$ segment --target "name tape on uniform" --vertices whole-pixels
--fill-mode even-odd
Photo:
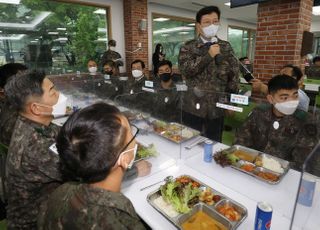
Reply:
[[[142,90],[145,91],[154,93],[156,91],[154,89],[150,88],[142,87]]]
[[[231,94],[230,102],[233,103],[245,105],[248,105],[249,103],[249,101],[248,96],[244,95],[235,94]]]
[[[153,81],[145,81],[145,86],[148,87],[153,88],[154,86]]]
[[[217,101],[216,106],[216,107],[220,108],[234,111],[239,112],[243,112],[243,108],[230,105],[226,104],[218,103]]]

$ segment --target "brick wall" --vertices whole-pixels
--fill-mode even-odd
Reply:
[[[293,64],[304,68],[302,59],[300,56],[302,41],[303,31],[310,31],[313,1],[314,0],[274,0],[264,3],[260,3],[258,7],[258,14],[256,40],[256,45],[254,67],[255,76],[264,81],[268,81],[273,76],[278,73],[282,66],[286,64]]]
[[[143,31],[139,30],[139,23],[141,19],[147,19],[148,14],[147,13],[147,0],[124,0],[124,19],[125,39],[126,61],[126,66],[127,72],[130,76],[131,70],[131,62],[136,59],[140,59],[144,61],[146,65],[146,70],[148,70],[148,33],[147,29]],[[134,53],[128,52],[126,51],[132,51],[136,49],[139,42],[141,42],[142,46],[142,50],[140,50]]]

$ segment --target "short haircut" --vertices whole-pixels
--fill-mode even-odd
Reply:
[[[300,68],[291,64],[289,64],[282,67],[285,68],[292,68],[292,76],[290,77],[294,77],[297,81],[301,81],[300,80],[303,76],[303,74]]]
[[[313,58],[313,62],[314,64],[319,61],[320,61],[320,56],[317,56]]]
[[[171,69],[172,67],[172,62],[168,60],[162,60],[164,61],[160,61],[158,64],[158,70],[161,66],[168,65]]]
[[[138,59],[134,60],[131,64],[131,69],[133,65],[133,64],[140,63],[142,68],[144,69],[145,68],[145,64],[142,60]]]
[[[278,75],[274,77],[268,82],[268,90],[269,94],[273,94],[280,90],[287,90],[298,89],[298,84],[296,80],[292,77],[285,75]]]
[[[106,65],[108,65],[113,68],[117,68],[116,63],[115,62],[111,60],[107,60],[107,61],[103,63],[103,67]]]
[[[196,15],[196,22],[200,23],[202,18],[202,16],[213,13],[216,13],[218,15],[218,19],[220,20],[220,16],[221,14],[220,9],[216,6],[208,6],[206,7],[205,7],[199,10]]]
[[[0,67],[0,87],[3,88],[4,88],[5,85],[9,78],[10,77],[16,74],[20,71],[28,70],[26,69],[28,68],[24,65],[20,63],[8,63]]]
[[[46,75],[43,71],[32,70],[30,71],[26,71],[20,74],[15,75],[11,77],[5,86],[5,94],[8,100],[13,107],[20,112],[25,111],[26,104],[30,97],[34,96],[41,97],[43,93],[42,85]]]
[[[56,144],[60,159],[60,168],[63,176],[66,181],[80,181],[86,183],[94,183],[104,180],[109,173],[111,169],[115,164],[120,154],[125,145],[124,141],[127,134],[126,129],[121,123],[120,115],[121,115],[120,111],[114,106],[100,102],[92,105],[78,111],[71,115],[58,134]]]
[[[116,46],[116,41],[112,39],[108,41],[108,46]]]

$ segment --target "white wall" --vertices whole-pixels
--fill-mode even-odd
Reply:
[[[320,20],[318,21],[313,21],[311,24],[311,30],[310,28],[311,32],[320,32]]]

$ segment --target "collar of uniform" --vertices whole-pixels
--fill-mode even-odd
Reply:
[[[19,115],[19,119],[25,123],[26,123],[33,127],[36,132],[42,135],[47,137],[51,137],[52,136],[52,132],[51,123],[47,126],[44,125],[31,120],[21,115]]]
[[[136,80],[134,81],[139,82],[143,79],[144,79],[145,75],[143,74],[141,77],[137,78],[134,79]]]
[[[214,36],[211,40],[207,40],[200,35],[199,34],[198,41],[204,44],[208,42],[219,42],[220,39],[216,36]]]
[[[130,202],[128,198],[126,198],[123,194],[106,190],[101,188],[93,187],[88,184],[81,184],[78,186],[82,187],[88,195],[88,197],[90,200],[89,202],[96,206],[97,205],[107,206],[109,207],[118,209],[123,211],[126,212],[132,216],[135,213]]]

